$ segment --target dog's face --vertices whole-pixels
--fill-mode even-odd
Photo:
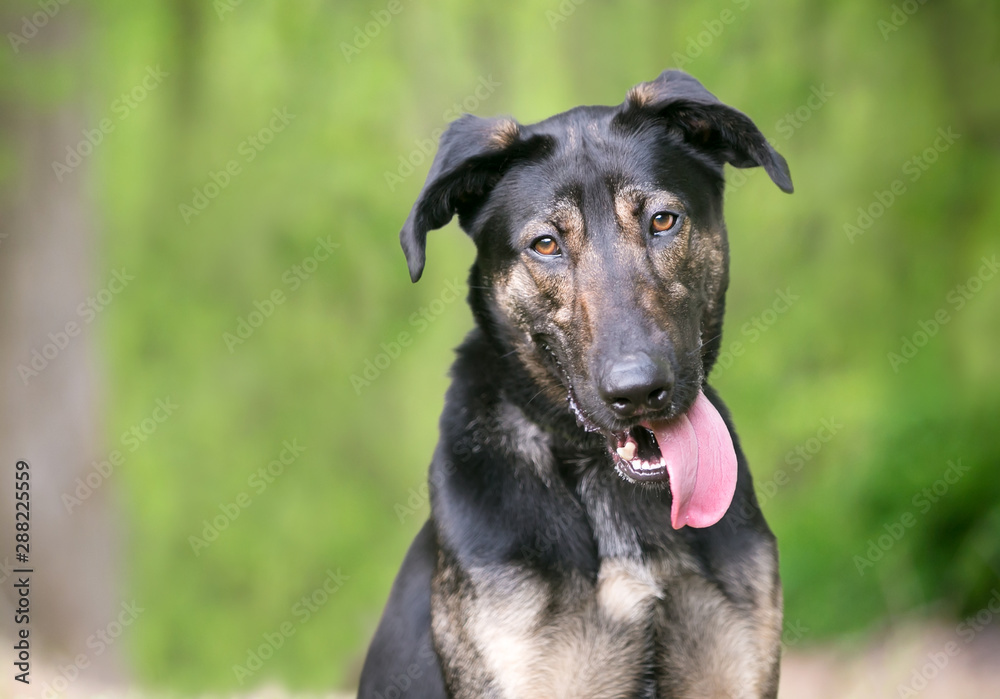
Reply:
[[[478,246],[473,295],[481,297],[479,322],[528,369],[541,391],[555,404],[568,402],[583,427],[606,434],[619,471],[631,480],[665,480],[665,471],[658,464],[657,428],[690,411],[718,351],[728,273],[728,249],[722,213],[723,161],[744,167],[762,164],[781,189],[792,190],[786,165],[747,117],[717,101],[691,77],[670,70],[654,81],[637,86],[619,107],[581,107],[527,127],[508,120],[460,119],[446,132],[428,181],[401,235],[414,281],[422,271],[426,231],[445,224],[456,213]]]
[[[721,185],[715,172],[665,133],[615,122],[615,110],[578,109],[525,129],[526,134],[542,134],[551,141],[547,153],[512,166],[491,192],[475,219],[474,235],[479,243],[478,267],[492,297],[493,321],[550,398],[563,401],[570,396],[585,423],[609,433],[625,430],[641,417],[664,418],[684,411],[692,404],[703,379],[702,349],[713,330],[727,276],[725,234],[720,213]]]

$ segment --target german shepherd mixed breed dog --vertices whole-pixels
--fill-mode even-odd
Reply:
[[[359,694],[363,699],[424,698],[775,697],[778,685],[782,604],[775,540],[760,512],[746,462],[725,407],[706,379],[719,351],[728,274],[728,240],[723,220],[724,162],[740,168],[762,166],[782,191],[793,191],[788,166],[746,115],[722,103],[684,72],[670,71],[633,88],[622,105],[579,107],[532,125],[466,115],[450,125],[400,236],[412,280],[419,280],[425,263],[425,236],[457,216],[479,251],[469,277],[469,300],[477,323],[458,351],[430,472],[431,514],[406,556],[364,665]]]

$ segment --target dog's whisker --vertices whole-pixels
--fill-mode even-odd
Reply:
[[[538,391],[533,395],[526,402],[526,404],[530,404],[536,398],[544,392],[544,389],[541,389]]]

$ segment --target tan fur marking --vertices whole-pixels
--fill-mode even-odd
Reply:
[[[556,201],[549,215],[550,220],[561,230],[570,254],[574,253],[582,245],[585,235],[585,224],[583,214],[575,203],[565,200]]]
[[[564,327],[568,326],[572,321],[572,307],[568,305],[561,305],[556,311],[553,317],[553,321],[559,326]]]
[[[508,147],[518,140],[520,131],[520,127],[514,120],[508,119],[504,119],[497,122],[489,138],[489,144],[492,148],[501,149]]]
[[[751,588],[756,592],[754,602],[754,626],[757,632],[757,656],[763,659],[780,656],[781,639],[783,619],[782,591],[777,579],[777,559],[773,549],[761,547],[749,552],[750,563],[746,567],[745,575],[751,580]],[[772,677],[772,668],[764,661],[759,668],[761,686],[766,687],[771,682],[776,682],[777,677]]]
[[[551,400],[560,403],[566,399],[565,389],[545,366],[541,364],[526,322],[529,305],[537,301],[540,291],[539,285],[528,266],[520,264],[511,267],[507,274],[494,280],[494,291],[497,304],[502,313],[521,333],[515,349],[520,360],[539,384]],[[539,226],[538,230],[545,230]]]
[[[756,655],[753,641],[754,631],[748,619],[734,612],[725,598],[699,578],[682,583],[680,598],[687,608],[683,615],[689,630],[685,635],[688,644],[697,647],[699,651],[683,676],[687,689],[687,695],[693,699],[735,696],[759,697],[759,674],[756,670]],[[672,650],[677,654],[682,641]]]
[[[620,229],[634,237],[641,235],[643,231],[638,219],[636,210],[641,204],[644,197],[640,191],[629,188],[617,192],[614,198],[615,216]]]
[[[571,126],[566,128],[565,135],[565,150],[574,150],[580,147],[581,143],[579,132],[577,128]]]
[[[495,297],[502,316],[523,332],[516,349],[518,356],[551,400],[560,404],[566,400],[566,388],[539,359],[539,353],[529,332],[528,319],[535,315],[540,304],[544,304],[555,325],[568,332],[574,321],[574,291],[571,285],[553,280],[533,264],[514,264],[506,273],[494,280]],[[564,254],[574,257],[585,238],[582,212],[569,200],[559,200],[552,203],[546,212],[525,225],[518,235],[517,245],[527,246],[535,238],[545,235],[555,235],[558,228]]]
[[[496,584],[496,574],[484,573],[476,586],[479,603],[469,610],[468,625],[472,638],[478,647],[490,673],[505,697],[532,697],[537,688],[538,676],[535,666],[540,659],[539,650],[538,620],[551,596],[543,585],[526,573],[508,572],[500,573],[506,578],[500,586]]]
[[[628,92],[626,98],[626,102],[633,106],[640,107],[644,107],[651,103],[655,97],[655,91],[653,85],[647,82],[643,82],[632,87]]]
[[[756,699],[766,695],[771,688],[774,647],[766,647],[773,630],[760,627],[759,609],[749,613],[737,606],[716,587],[696,574],[685,574],[665,584],[670,622],[660,627],[669,638],[665,646],[669,650],[659,658],[667,672],[667,683],[660,688],[666,695],[697,699]],[[764,598],[774,590],[771,580],[755,580],[757,593]]]
[[[598,579],[597,597],[599,606],[608,616],[616,621],[638,623],[647,615],[653,601],[662,597],[662,592],[648,568],[637,561],[617,558],[602,561]]]
[[[582,580],[574,580],[555,598],[561,609],[553,617],[549,608],[555,594],[547,585],[528,573],[504,574],[505,581],[497,586],[495,571],[492,576],[484,571],[481,584],[476,585],[478,602],[468,616],[470,632],[502,697],[513,699],[614,699],[637,694],[642,674],[640,670],[649,604],[643,605],[643,613],[627,620],[608,617],[607,607],[599,601],[601,593]],[[609,571],[611,586],[626,584],[634,588],[646,586],[646,591],[636,590],[640,599],[653,600],[648,587],[653,580],[638,562],[610,562]]]
[[[656,624],[664,651],[655,663],[667,671],[661,676],[660,695],[689,699],[756,699],[773,694],[776,633],[780,633],[780,611],[774,609],[773,557],[763,549],[748,562],[760,568],[751,576],[759,606],[754,612],[731,600],[714,584],[701,577],[696,565],[686,555],[649,561],[632,558],[610,558],[603,560],[596,586],[576,575],[556,585],[525,569],[497,568],[471,570],[461,590],[445,593],[446,584],[437,586],[434,615],[436,641],[462,670],[463,683],[455,699],[486,697],[498,699],[540,699],[559,696],[568,699],[612,699],[639,695],[649,655],[649,623]]]

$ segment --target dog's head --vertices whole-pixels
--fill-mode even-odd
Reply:
[[[623,104],[615,107],[580,107],[526,127],[508,119],[483,119],[467,115],[453,123],[445,133],[425,185],[402,230],[401,240],[414,282],[422,275],[427,231],[444,226],[455,214],[478,247],[472,294],[478,322],[504,349],[515,354],[550,401],[569,405],[584,428],[605,433],[618,471],[633,481],[673,481],[698,474],[668,473],[669,459],[700,458],[687,453],[711,439],[729,439],[721,419],[700,390],[719,350],[728,270],[728,247],[723,217],[724,162],[740,168],[762,166],[782,191],[793,191],[787,165],[747,116],[720,102],[691,77],[679,71],[666,71],[653,81],[633,87]]]

